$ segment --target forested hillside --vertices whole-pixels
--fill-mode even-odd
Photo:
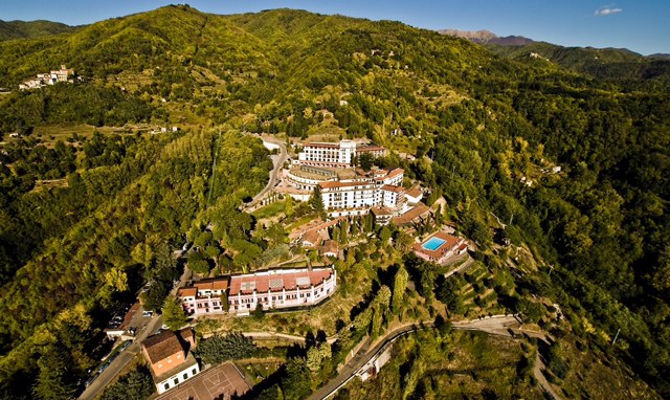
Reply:
[[[261,143],[240,131],[265,132],[304,137],[326,131],[348,137],[368,137],[392,150],[385,163],[403,168],[445,198],[454,218],[483,249],[492,246],[493,213],[508,224],[506,231],[514,245],[527,245],[540,262],[537,273],[517,278],[528,293],[548,296],[561,305],[575,335],[625,361],[663,396],[670,396],[670,243],[670,92],[666,81],[632,74],[624,83],[601,79],[540,60],[509,60],[467,41],[389,21],[377,22],[287,10],[228,16],[206,14],[185,6],[170,6],[150,12],[99,22],[66,35],[0,43],[0,86],[15,87],[22,79],[65,63],[84,77],[81,83],[56,85],[43,90],[11,93],[0,97],[0,130],[25,132],[27,138],[7,144],[2,157],[0,248],[2,288],[0,294],[1,394],[13,398],[30,397],[17,382],[32,382],[29,386],[68,385],[68,377],[49,375],[51,354],[64,354],[75,376],[92,364],[92,344],[115,301],[131,295],[148,280],[171,282],[178,270],[165,255],[182,244],[188,231],[213,223],[224,246],[250,239],[251,217],[236,210],[242,200],[263,188],[271,164]],[[54,125],[133,126],[140,123],[188,126],[185,132],[156,135],[95,136],[85,140],[47,145],[30,133],[37,127]],[[37,179],[65,178],[67,186],[34,191]],[[415,155],[413,162],[399,156],[400,152]],[[211,179],[214,157],[218,179]],[[610,344],[619,327],[620,334],[615,346]],[[548,173],[554,165],[562,167],[560,173]],[[255,241],[256,250],[266,244]]]
[[[542,42],[535,42],[529,44],[514,46],[491,44],[485,45],[489,50],[501,56],[526,63],[530,62],[547,67],[551,64],[555,64],[563,68],[586,74],[600,80],[613,81],[627,89],[632,88],[655,86],[655,90],[666,87],[670,81],[670,60],[651,56],[646,57],[625,49],[606,48],[602,49],[585,47],[565,47]]]
[[[4,21],[0,20],[0,41],[14,39],[39,37],[66,32],[74,31],[77,28],[60,23],[42,20],[34,21]]]

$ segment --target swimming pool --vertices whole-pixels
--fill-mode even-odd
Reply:
[[[434,251],[440,248],[445,242],[445,240],[436,237],[432,237],[422,245],[422,248],[427,250]]]

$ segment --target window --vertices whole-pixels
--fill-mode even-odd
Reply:
[[[177,385],[179,384],[179,379],[177,378],[174,379],[174,384]]]
[[[188,379],[188,374],[187,372],[183,374],[183,378],[184,380]]]
[[[165,383],[164,385],[164,389],[167,390],[170,388],[169,383]]]
[[[192,370],[192,375],[196,375],[197,374],[197,370],[198,369],[194,368]]]

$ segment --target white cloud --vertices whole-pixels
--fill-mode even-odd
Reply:
[[[624,9],[613,6],[603,6],[594,11],[594,15],[597,16],[606,16],[621,13]]]

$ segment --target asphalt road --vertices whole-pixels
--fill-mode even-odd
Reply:
[[[118,355],[112,362],[85,390],[79,397],[80,400],[92,400],[101,395],[104,390],[116,377],[135,357],[141,350],[141,343],[145,338],[159,329],[162,324],[162,316],[155,315],[149,322],[138,334],[132,344]]]
[[[273,165],[273,169],[270,173],[269,181],[268,182],[264,189],[254,196],[251,202],[246,205],[245,209],[254,207],[258,201],[259,201],[279,183],[279,175],[285,162],[288,158],[288,154],[286,144],[280,139],[268,136],[259,136],[264,141],[278,146],[280,150],[278,157],[272,157]]]
[[[117,376],[141,351],[141,344],[144,339],[157,331],[162,325],[162,316],[155,314],[150,321],[143,326],[137,334],[132,344],[119,354],[110,364],[84,391],[79,397],[79,400],[93,400],[100,396],[104,390]],[[181,277],[178,285],[172,289],[169,295],[174,296],[179,288],[184,285],[190,275],[189,269],[185,269]],[[141,309],[136,312],[141,312]]]

